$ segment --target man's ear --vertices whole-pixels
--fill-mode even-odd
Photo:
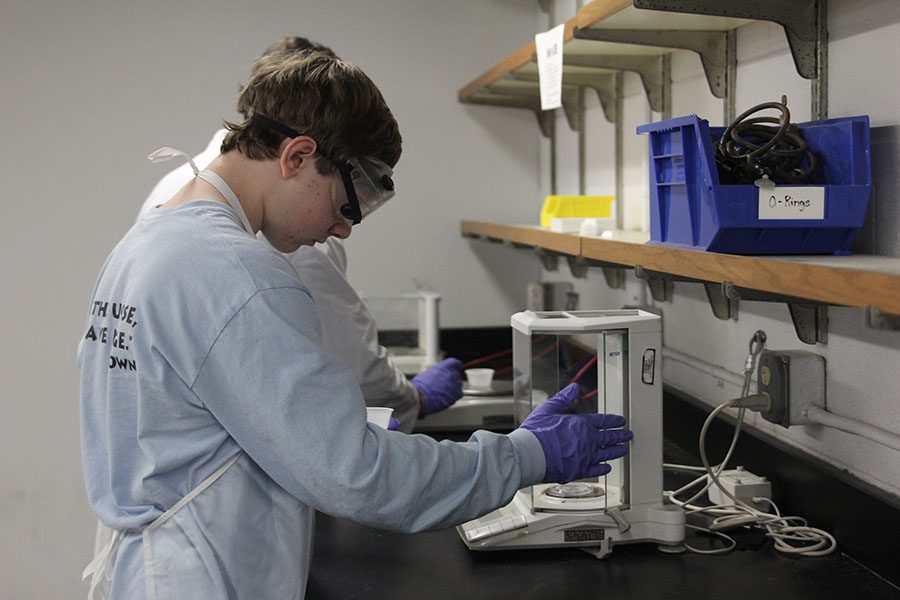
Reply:
[[[313,164],[314,156],[317,146],[316,141],[312,138],[308,136],[300,136],[287,140],[281,149],[280,158],[280,165],[283,177],[292,177],[296,175],[304,165],[304,163]]]

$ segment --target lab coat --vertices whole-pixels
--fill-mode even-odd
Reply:
[[[346,253],[341,240],[331,237],[323,244],[301,248],[286,256],[313,297],[321,320],[324,347],[350,368],[359,383],[367,406],[386,406],[394,409],[393,416],[400,420],[400,431],[411,432],[419,414],[419,399],[417,390],[409,381],[389,360],[386,349],[378,343],[376,323],[370,311],[346,278]],[[194,175],[189,164],[184,164],[165,175],[156,185],[142,206],[142,213],[164,203],[178,192]],[[204,169],[219,155],[222,142],[227,132],[221,128],[215,134],[205,149],[193,159],[199,169]]]
[[[521,429],[505,435],[477,431],[467,443],[439,442],[428,437],[392,432],[367,424],[361,393],[352,373],[319,345],[320,327],[313,300],[286,258],[244,230],[235,212],[221,202],[201,200],[142,214],[104,264],[90,301],[79,351],[82,455],[88,501],[103,523],[121,534],[113,569],[111,599],[198,597],[257,598],[303,598],[310,561],[314,512],[318,510],[364,524],[408,532],[448,527],[474,518],[508,502],[518,489],[541,481],[545,471],[544,452],[533,433]]]

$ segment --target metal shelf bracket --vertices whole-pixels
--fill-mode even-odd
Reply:
[[[881,312],[876,306],[870,305],[865,307],[866,323],[869,328],[892,331],[896,331],[900,330],[900,315],[896,315]]]
[[[584,279],[586,278],[589,265],[587,260],[580,256],[572,256],[570,255],[566,257],[571,272],[574,277],[580,279]]]
[[[616,264],[588,258],[580,257],[580,263],[584,263],[588,268],[598,268],[602,270],[606,282],[609,288],[614,289],[620,289],[624,288],[625,282],[625,267]]]
[[[617,267],[603,266],[602,269],[608,287],[612,289],[620,289],[624,288],[625,276],[625,269]]]
[[[798,73],[805,79],[816,79],[818,74],[818,47],[826,42],[821,36],[819,3],[826,0],[792,0],[788,2],[781,0],[742,0],[738,2],[723,2],[719,0],[633,0],[634,7],[640,9],[697,14],[746,19],[771,21],[780,24],[784,29]]]
[[[560,255],[558,253],[552,252],[540,247],[534,247],[534,250],[541,262],[542,266],[545,270],[554,272],[559,270],[559,259]]]
[[[616,92],[615,72],[610,70],[594,69],[585,67],[578,70],[564,69],[562,77],[563,85],[582,86],[593,90],[597,95],[605,117],[610,122],[615,122],[616,108],[615,96]],[[511,72],[512,77],[525,81],[539,81],[539,74],[535,71]]]
[[[819,304],[793,303],[788,303],[788,308],[792,318],[798,338],[805,343],[809,344],[822,343],[827,343],[827,333],[828,319],[827,306]]]
[[[735,287],[731,282],[725,281],[722,286],[726,296],[733,299],[741,299],[750,301],[781,302],[787,305],[798,339],[806,344],[827,343],[828,317],[827,305],[811,302],[801,299],[742,288]]]
[[[563,110],[570,128],[575,132],[579,132],[583,130],[583,121],[582,116],[584,111],[579,108],[581,103],[578,86],[564,84],[562,87],[561,100]]]
[[[664,112],[666,101],[664,65],[664,56],[626,55],[602,55],[580,54],[569,54],[563,53],[563,63],[567,66],[586,67],[634,72],[639,75],[648,98],[648,102],[652,110],[656,112]]]
[[[534,113],[543,136],[548,138],[552,137],[553,111],[541,111],[539,99],[523,95],[500,94],[485,90],[481,90],[476,93],[460,100],[465,103],[492,106],[526,109]]]
[[[704,286],[710,306],[715,317],[722,320],[738,320],[739,299],[728,297],[722,284],[704,282]]]
[[[487,87],[488,92],[508,97],[524,97],[529,99],[531,103],[529,107],[536,111],[552,116],[553,111],[541,111],[540,86],[536,81],[528,81],[515,78],[509,74],[505,75]],[[571,85],[563,85],[561,96],[562,107],[571,130],[579,131],[581,126],[578,110],[578,93],[577,86]],[[546,138],[551,136],[545,132]]]
[[[659,302],[671,301],[674,290],[673,280],[664,274],[645,270],[641,265],[634,265],[635,276],[639,279],[645,280],[650,290],[652,298]]]
[[[576,39],[580,39],[627,44],[689,50],[698,53],[712,94],[718,98],[725,98],[727,87],[727,35],[725,31],[639,30],[609,29],[587,29],[575,28],[572,35]]]
[[[620,266],[579,256],[565,255],[571,272],[574,277],[581,279],[586,278],[589,268],[601,268],[608,287],[615,289],[619,289],[624,288],[625,280],[625,268]]]

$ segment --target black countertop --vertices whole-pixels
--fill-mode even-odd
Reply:
[[[307,592],[307,600],[391,599],[398,600],[426,598],[432,600],[471,598],[476,599],[656,599],[795,600],[803,598],[852,600],[900,598],[899,590],[841,553],[821,558],[795,558],[779,555],[769,543],[757,550],[734,551],[728,554],[711,556],[688,553],[673,555],[659,552],[653,544],[617,545],[609,557],[599,560],[577,549],[506,550],[482,552],[469,551],[454,529],[415,534],[402,534],[375,529],[319,514],[315,539],[315,550]]]
[[[417,534],[389,532],[318,514],[315,546],[306,600],[396,600],[523,599],[560,600],[600,599],[605,600],[657,599],[788,600],[812,599],[821,600],[900,600],[900,589],[840,551],[825,557],[797,558],[778,553],[755,529],[737,538],[739,549],[722,555],[704,555],[693,553],[665,554],[649,543],[615,546],[610,556],[599,560],[578,548],[470,551],[453,528]],[[692,474],[667,469],[664,474],[666,489],[675,489],[694,478]],[[692,465],[690,455],[666,440],[664,450],[667,461]],[[688,541],[697,548],[711,547],[717,542],[690,532]],[[440,434],[440,439],[467,440],[468,434]]]

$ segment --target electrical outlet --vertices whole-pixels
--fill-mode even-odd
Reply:
[[[757,377],[758,385],[757,392],[766,395],[769,399],[770,405],[768,410],[760,413],[766,420],[784,427],[811,423],[804,413],[804,407],[813,404],[824,408],[826,391],[825,368],[825,361],[822,356],[804,351],[781,351],[765,350],[759,355]]]

